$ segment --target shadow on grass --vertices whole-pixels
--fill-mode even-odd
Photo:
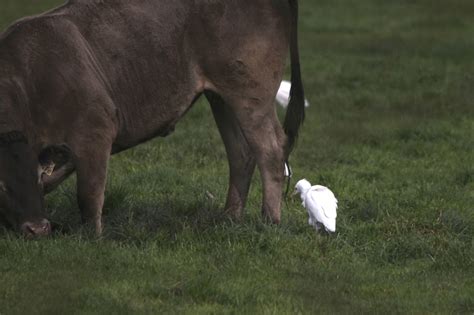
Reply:
[[[180,233],[184,229],[190,229],[194,231],[202,231],[210,227],[222,224],[233,224],[232,220],[224,213],[222,204],[216,201],[212,194],[205,193],[201,196],[193,195],[183,199],[176,196],[161,196],[155,201],[140,202],[133,198],[133,193],[125,186],[111,186],[106,192],[103,210],[103,219],[104,229],[103,238],[116,240],[151,239],[156,235],[161,235],[165,233],[170,236]],[[76,192],[72,184],[67,184],[59,188],[59,192],[47,203],[46,212],[52,224],[54,235],[58,237],[65,236],[93,237],[92,231],[87,227],[82,225],[76,199]],[[4,221],[0,221],[0,236],[13,236],[17,233]]]

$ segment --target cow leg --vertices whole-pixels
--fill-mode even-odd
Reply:
[[[82,220],[84,224],[89,224],[94,228],[97,235],[100,235],[102,231],[102,209],[104,202],[104,195],[106,184],[107,172],[107,168],[111,150],[111,145],[99,145],[96,140],[94,147],[90,151],[82,149],[81,154],[77,156],[76,162],[77,184],[77,190],[78,204],[81,211]]]
[[[229,185],[227,198],[225,208],[225,212],[235,219],[240,219],[242,215],[246,202],[249,190],[251,179],[254,172],[256,163],[245,137],[244,137],[235,117],[232,112],[218,95],[208,92],[206,96],[210,102],[214,117],[224,143],[228,157],[229,169]]]
[[[277,117],[272,93],[265,98],[255,98],[239,99],[232,97],[225,99],[230,106],[232,112],[237,121],[239,126],[253,153],[260,171],[263,187],[263,194],[262,213],[264,218],[276,224],[280,223],[281,217],[281,205],[282,191],[284,180],[284,146],[286,142],[286,137]]]

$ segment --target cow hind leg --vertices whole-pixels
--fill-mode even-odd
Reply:
[[[228,115],[234,118],[244,139],[246,140],[259,168],[263,187],[263,192],[262,213],[263,217],[273,223],[280,224],[281,216],[281,207],[282,191],[284,180],[284,148],[286,141],[286,137],[277,117],[276,110],[274,105],[273,92],[262,98],[248,98],[236,97],[234,94],[228,97],[224,97],[225,103],[228,104]],[[235,177],[242,176],[240,174]]]
[[[229,169],[229,185],[225,211],[233,218],[237,220],[241,218],[246,203],[252,176],[254,172],[256,163],[254,157],[235,117],[230,109],[220,96],[211,92],[206,92],[206,96],[210,103],[214,117],[224,143],[228,157]]]

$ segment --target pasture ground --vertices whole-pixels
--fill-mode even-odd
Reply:
[[[337,313],[474,313],[474,2],[467,0],[439,1],[301,0],[300,45],[307,96],[311,102],[298,147],[291,158],[296,178],[307,177],[311,182],[329,186],[339,198],[338,233],[332,237],[316,235],[307,224],[306,214],[298,201],[290,201],[283,209],[283,223],[279,227],[262,224],[259,213],[261,191],[258,173],[254,179],[244,223],[237,224],[218,218],[226,196],[227,168],[225,152],[205,99],[201,100],[180,123],[172,137],[155,140],[112,158],[105,208],[105,234],[97,241],[80,228],[73,178],[47,197],[47,209],[52,220],[63,226],[63,232],[41,241],[26,241],[7,230],[0,231],[0,313],[86,313],[90,314],[123,313],[178,313],[201,314],[218,313],[284,314]],[[41,11],[59,4],[60,0],[2,0],[0,6],[0,28],[4,28],[16,18]],[[205,192],[211,192],[216,198],[211,200]]]

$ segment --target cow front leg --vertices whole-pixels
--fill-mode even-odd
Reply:
[[[77,157],[76,165],[77,181],[77,191],[78,203],[81,213],[83,223],[89,225],[94,229],[96,234],[99,235],[102,233],[102,209],[104,202],[104,195],[106,184],[108,163],[110,156],[110,146],[100,147],[100,151],[95,151],[93,150]]]

